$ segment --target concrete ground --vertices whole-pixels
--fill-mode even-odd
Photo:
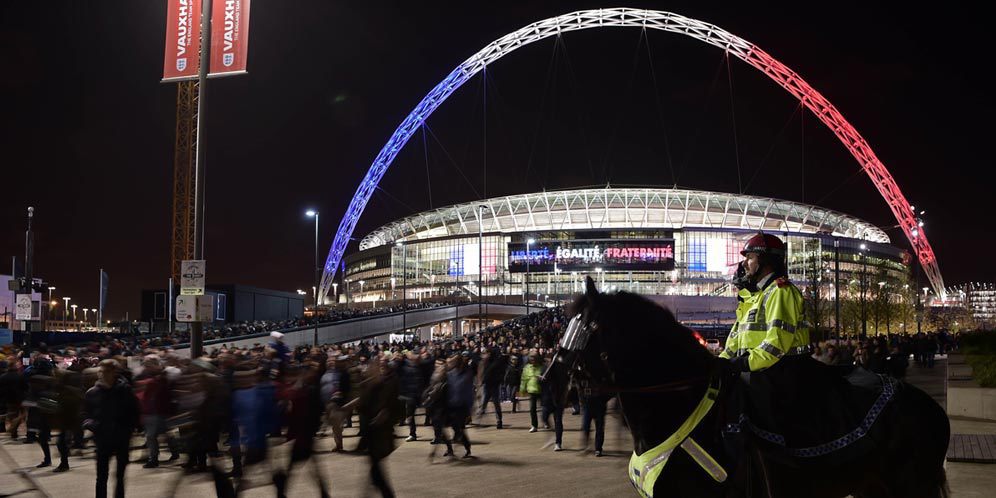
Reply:
[[[629,434],[621,432],[619,423],[610,415],[604,447],[607,454],[599,458],[580,450],[580,416],[572,416],[569,409],[565,414],[564,452],[553,452],[553,431],[529,432],[529,413],[504,414],[504,430],[496,430],[492,413],[484,416],[483,426],[469,429],[473,459],[441,457],[444,447],[440,447],[435,458],[430,460],[432,427],[418,426],[419,442],[404,442],[408,428],[396,427],[398,448],[385,462],[388,476],[398,496],[452,497],[461,496],[626,496],[633,493],[625,472],[632,444]],[[167,496],[169,487],[181,479],[175,497],[215,497],[213,484],[206,474],[183,476],[176,465],[164,465],[157,469],[143,469],[140,462],[127,467],[126,486],[128,496],[156,497]],[[319,464],[330,485],[332,496],[377,496],[369,486],[369,461],[368,456],[348,453],[331,453],[332,438],[319,439]],[[85,497],[94,495],[95,461],[89,452],[82,458],[70,458],[70,472],[57,474],[48,469],[31,469],[30,474],[42,489],[53,497]],[[33,467],[42,459],[39,446],[15,442],[4,436],[0,448],[12,457],[17,467]],[[313,467],[309,464],[294,469],[289,486],[289,496],[319,496],[313,482]],[[30,487],[30,483],[11,474],[12,464],[0,454],[0,497]],[[250,498],[275,496],[273,486],[259,486],[242,495]],[[345,447],[351,450],[358,442],[355,429],[346,429]],[[270,473],[261,468],[252,473],[253,481],[263,484]],[[276,459],[286,462],[288,455],[284,447],[274,452]],[[133,450],[133,460],[141,459],[142,450]],[[457,456],[463,455],[462,446],[455,445]],[[53,459],[58,454],[52,442]],[[34,491],[23,496],[40,496]]]
[[[635,496],[625,474],[632,442],[615,417],[609,416],[605,446],[606,456],[599,458],[581,450],[580,416],[571,416],[569,409],[565,416],[564,452],[552,451],[552,431],[529,432],[528,413],[505,414],[506,429],[496,430],[492,414],[484,415],[483,426],[469,429],[474,457],[470,459],[443,458],[441,448],[434,459],[429,460],[431,427],[418,426],[419,442],[403,442],[408,428],[395,428],[399,447],[386,461],[387,474],[398,496],[429,497],[467,496],[564,496],[579,497]],[[95,463],[91,453],[70,459],[71,471],[59,475],[49,469],[33,469],[42,457],[38,445],[25,445],[4,436],[0,441],[0,497],[32,488],[31,480],[50,497],[82,498],[94,495]],[[183,476],[176,465],[164,465],[157,469],[144,469],[137,463],[128,466],[126,480],[127,496],[156,497],[168,496],[170,487],[178,484],[174,496],[204,498],[216,496],[208,475]],[[367,456],[348,453],[331,453],[331,437],[318,441],[320,468],[330,484],[332,496],[376,496],[369,483]],[[946,467],[953,497],[958,498],[991,497],[996,486],[996,465],[961,463],[948,463]],[[944,362],[943,358],[933,370],[911,366],[908,380],[926,390],[944,406]],[[313,466],[305,465],[296,469],[289,484],[289,496],[319,496],[313,482]],[[996,433],[996,423],[952,419],[952,433]],[[265,485],[269,474],[263,467],[251,472],[252,481],[259,484],[242,495],[251,498],[274,496],[274,487]],[[348,450],[357,445],[356,429],[347,429],[345,443]],[[274,453],[276,461],[287,461],[286,448],[278,448]],[[30,480],[12,473],[19,468],[29,469]],[[22,496],[45,496],[37,491],[27,491]],[[142,450],[133,450],[132,459],[141,459]],[[52,442],[53,457],[58,454]],[[109,491],[113,494],[113,475]],[[463,454],[458,445],[457,456]]]

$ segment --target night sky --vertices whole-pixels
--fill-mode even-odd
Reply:
[[[416,211],[490,196],[594,185],[663,185],[770,196],[820,205],[852,214],[885,228],[897,246],[909,248],[883,199],[837,139],[781,88],[739,60],[726,61],[722,51],[682,36],[629,27],[571,33],[524,47],[493,64],[445,102],[395,160],[353,234],[359,239],[380,225]],[[210,81],[207,115],[207,265],[209,282],[244,284],[289,291],[312,286],[313,224],[302,214],[308,207],[320,209],[323,262],[345,208],[373,158],[413,106],[454,67],[488,43],[531,22],[580,9],[617,6],[617,2],[486,2],[253,0],[247,76]],[[0,198],[0,273],[9,272],[10,256],[22,257],[26,207],[35,206],[36,271],[79,305],[96,306],[98,268],[105,268],[111,279],[107,318],[137,317],[141,288],[164,287],[168,279],[176,87],[161,83],[166,1],[103,0],[99,2],[4,2],[0,9],[0,41],[3,47],[3,194]],[[996,280],[996,269],[985,254],[996,244],[993,220],[993,105],[987,15],[949,1],[929,10],[877,6],[864,2],[793,3],[631,2],[624,6],[667,10],[717,25],[756,44],[790,67],[830,100],[870,143],[910,201],[926,211],[926,229],[947,284]]]

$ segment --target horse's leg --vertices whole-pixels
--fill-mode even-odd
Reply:
[[[950,425],[946,415],[934,400],[921,390],[907,386],[897,397],[890,417],[879,422],[893,425],[880,460],[882,478],[887,484],[892,495],[913,498],[939,498],[948,496],[948,491],[945,472],[943,467],[950,435]]]

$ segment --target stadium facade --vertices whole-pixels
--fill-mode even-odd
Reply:
[[[604,291],[624,290],[652,296],[731,297],[736,293],[729,283],[745,240],[762,229],[787,241],[789,275],[800,287],[821,286],[823,295],[832,299],[839,278],[842,298],[883,281],[900,288],[908,282],[911,254],[893,245],[883,230],[861,219],[816,206],[764,197],[671,188],[589,188],[504,196],[428,210],[384,225],[362,239],[357,253],[347,256],[333,295],[337,302],[413,300],[452,297],[475,299],[480,293],[488,300],[522,300],[542,304],[564,300],[583,289],[584,276],[591,276]]]

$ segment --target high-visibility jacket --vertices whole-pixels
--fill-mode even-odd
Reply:
[[[786,277],[765,281],[759,291],[750,295],[743,303],[746,309],[727,341],[725,352],[728,357],[735,357],[745,354],[749,355],[748,362],[751,372],[767,368],[773,365],[784,355],[809,354],[809,326],[803,319],[803,298],[801,292]]]
[[[738,334],[739,325],[746,314],[751,305],[748,301],[752,295],[756,293],[745,289],[738,290],[738,305],[735,312],[736,316],[736,320],[731,328],[728,338],[723,350],[719,356],[728,359],[732,358],[731,349],[735,344],[731,342]]]

